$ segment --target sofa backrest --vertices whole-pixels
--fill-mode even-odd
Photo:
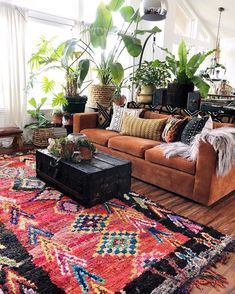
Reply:
[[[227,123],[213,122],[213,128],[228,127],[235,127],[235,124]]]
[[[171,116],[167,114],[162,114],[150,111],[145,111],[144,114],[144,118],[147,119],[159,119],[168,118]]]

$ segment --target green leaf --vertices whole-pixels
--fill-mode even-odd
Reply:
[[[152,34],[161,32],[161,29],[156,26],[151,29],[147,30],[136,30],[135,33],[137,34],[144,35],[146,33],[151,33]]]
[[[89,70],[90,62],[88,59],[84,59],[79,62],[79,73],[80,71],[78,82],[78,87],[80,88],[85,79],[87,75]]]
[[[28,103],[33,107],[36,109],[37,108],[37,104],[35,98],[32,98],[28,100]]]
[[[180,43],[178,48],[179,64],[180,70],[182,69],[184,70],[187,63],[187,50],[186,45],[184,41],[180,41],[182,42]]]
[[[75,38],[71,38],[73,39],[68,40],[64,43],[64,47],[63,54],[61,61],[64,66],[67,67],[68,67],[69,58],[71,58],[73,54],[74,53],[76,48],[79,41],[79,40]]]
[[[55,107],[59,105],[61,106],[62,105],[67,105],[68,103],[67,99],[64,97],[64,93],[63,92],[59,92],[61,93],[56,94],[52,100],[52,107]]]
[[[111,0],[109,4],[107,6],[108,9],[112,11],[118,11],[124,3],[126,1],[124,0]]]
[[[114,63],[110,64],[111,75],[113,80],[116,84],[120,84],[124,77],[124,70],[121,64],[119,63]]]
[[[101,2],[98,7],[97,9],[95,22],[90,26],[90,37],[91,43],[95,48],[100,47],[103,49],[107,48],[106,47],[107,35],[110,29],[112,28],[113,24],[111,11]]]
[[[140,17],[139,10],[138,8],[135,12],[135,13],[132,18],[132,21],[136,22],[134,23],[138,23],[143,19]]]
[[[44,93],[48,93],[52,91],[55,85],[56,84],[54,80],[50,80],[46,77],[44,77],[42,81],[42,91],[43,89]]]
[[[124,20],[125,21],[129,23],[132,21],[133,21],[133,16],[135,13],[135,11],[133,7],[131,6],[124,6],[126,7],[122,7],[120,10],[120,13],[122,17]]]
[[[129,54],[134,57],[135,57],[139,56],[142,50],[141,40],[137,38],[123,34],[120,34],[121,37]]]
[[[198,76],[194,76],[193,78],[192,76],[192,80],[194,84],[199,90],[201,96],[203,97],[207,97],[210,87],[202,78]]]

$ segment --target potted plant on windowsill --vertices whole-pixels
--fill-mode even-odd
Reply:
[[[167,86],[168,82],[170,81],[171,75],[168,68],[166,64],[166,62],[162,61],[155,59],[157,60],[151,61],[144,61],[134,72],[130,79],[137,87],[137,102],[140,103],[144,103],[148,104],[152,102],[152,99],[155,89],[159,88],[163,88]]]
[[[31,106],[34,109],[26,111],[30,114],[33,121],[25,126],[25,128],[32,129],[33,133],[33,144],[38,147],[44,147],[48,146],[48,139],[52,137],[53,136],[53,132],[51,126],[51,122],[46,118],[44,113],[41,109],[42,107],[45,103],[47,99],[46,97],[40,99],[42,100],[38,104],[35,99],[36,98],[31,98],[28,102]]]
[[[57,108],[53,110],[52,117],[52,123],[54,126],[58,126],[58,127],[62,126],[62,120],[64,113],[64,112],[61,108]]]
[[[53,93],[52,107],[63,105],[63,110],[70,113],[79,112],[83,112],[86,104],[87,98],[86,96],[82,96],[82,86],[89,70],[90,61],[87,59],[82,59],[83,55],[85,52],[83,45],[79,39],[70,39],[62,43],[58,46],[54,46],[54,39],[47,40],[45,37],[42,37],[38,45],[37,51],[33,53],[29,61],[29,63],[31,70],[31,76],[28,84],[31,88],[37,79],[42,76],[43,73],[48,73],[57,70],[64,72],[65,80],[59,93],[54,93],[56,85],[57,86],[61,84],[45,76],[42,80],[42,90],[46,93]]]
[[[196,73],[199,68],[208,56],[212,54],[216,50],[211,50],[207,52],[203,53],[200,52],[192,56],[190,59],[188,58],[189,52],[184,41],[181,41],[178,48],[178,59],[171,53],[166,49],[160,48],[165,51],[167,55],[166,58],[166,63],[174,79],[173,83],[169,83],[167,89],[167,104],[172,105],[170,106],[185,108],[187,104],[188,93],[193,91],[195,86],[197,87],[200,93],[201,97],[206,97],[209,91],[210,86],[206,82],[204,78]]]
[[[96,19],[89,27],[90,39],[91,43],[87,51],[92,55],[94,51],[93,48],[99,48],[101,53],[100,61],[97,62],[97,56],[91,60],[95,67],[99,81],[99,85],[92,85],[88,102],[89,106],[96,107],[96,102],[98,102],[104,106],[109,106],[115,90],[114,86],[120,84],[124,77],[124,68],[120,61],[120,57],[125,49],[133,57],[138,57],[142,52],[143,48],[141,39],[138,38],[137,35],[151,34],[160,32],[159,28],[155,26],[150,30],[139,30],[138,28],[139,24],[142,20],[139,15],[139,11],[134,9],[132,6],[124,6],[124,0],[112,0],[106,5],[101,2],[98,6],[96,13]],[[123,23],[120,29],[114,26],[113,13],[119,13],[123,19]],[[107,52],[107,39],[110,34],[116,35],[116,42],[113,42],[113,45],[109,52]],[[105,101],[104,97],[103,89],[109,87],[107,98]],[[97,100],[101,97],[101,101]]]

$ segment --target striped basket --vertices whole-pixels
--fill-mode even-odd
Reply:
[[[105,107],[109,107],[111,105],[111,101],[113,97],[113,94],[115,90],[115,87],[110,85],[91,85],[89,89],[89,93],[88,97],[87,106],[93,108],[97,108],[97,103],[98,103]]]
[[[48,139],[53,137],[54,136],[52,128],[39,128],[34,130],[33,131],[33,144],[38,147],[47,147],[49,145],[48,140]]]

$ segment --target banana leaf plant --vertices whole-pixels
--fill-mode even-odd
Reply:
[[[88,51],[92,57],[95,48],[101,48],[101,53],[100,62],[97,62],[97,57],[92,58],[92,61],[95,65],[100,83],[105,85],[114,83],[115,84],[120,84],[124,77],[124,68],[120,61],[120,56],[125,49],[133,57],[138,57],[143,53],[144,47],[141,40],[138,36],[147,33],[149,38],[153,34],[160,32],[161,30],[156,26],[150,30],[139,30],[139,25],[142,20],[139,15],[139,11],[134,9],[133,7],[124,5],[125,0],[111,0],[107,5],[102,2],[99,4],[96,13],[96,19],[90,26],[88,30],[90,35],[90,42]],[[114,13],[119,13],[123,19],[123,23],[120,29],[114,26],[113,17]],[[107,55],[107,46],[109,34],[114,34],[117,40],[113,45],[109,53]]]
[[[178,59],[170,52],[165,48],[160,48],[167,53],[166,62],[169,69],[173,76],[175,83],[182,84],[194,84],[198,89],[202,97],[206,97],[209,91],[210,86],[206,82],[204,77],[197,74],[199,68],[208,56],[215,52],[215,50],[209,50],[211,51],[201,53],[201,52],[198,53],[189,58],[189,52],[184,41],[182,40],[178,48]]]
[[[28,61],[31,71],[30,78],[28,84],[28,88],[32,88],[39,77],[40,77],[44,74],[57,69],[65,73],[65,83],[61,85],[61,91],[57,93],[54,93],[55,86],[59,84],[57,81],[49,79],[46,75],[41,80],[42,89],[46,94],[53,93],[53,97],[52,106],[62,105],[66,105],[67,103],[65,96],[74,97],[82,93],[82,86],[89,70],[90,63],[89,59],[82,58],[85,51],[82,49],[80,40],[75,38],[67,40],[58,46],[54,46],[54,38],[48,40],[44,37],[41,38],[37,48],[37,51],[32,54],[30,60]]]

